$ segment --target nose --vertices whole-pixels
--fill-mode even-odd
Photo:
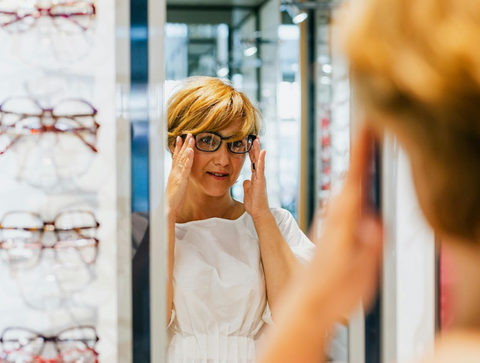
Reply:
[[[213,161],[215,165],[220,166],[227,166],[229,163],[230,153],[228,149],[227,145],[224,141],[220,146],[220,148],[214,152],[214,157]]]

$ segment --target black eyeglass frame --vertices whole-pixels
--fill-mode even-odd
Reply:
[[[54,336],[46,336],[39,333],[30,329],[17,327],[10,327],[5,329],[2,333],[0,337],[0,342],[2,345],[6,342],[4,337],[8,330],[21,330],[32,334],[36,336],[36,338],[42,338],[42,344],[39,349],[39,351],[33,354],[37,357],[41,355],[46,345],[46,343],[51,342],[53,343],[58,354],[63,354],[58,346],[59,342],[71,341],[82,342],[85,346],[85,348],[91,350],[96,353],[95,347],[99,340],[100,340],[96,331],[95,327],[91,326],[77,326],[69,328],[63,330]],[[68,331],[77,329],[91,329],[95,335],[94,341],[92,347],[91,347],[85,342],[90,339],[60,339],[57,337]],[[0,360],[4,358],[7,362],[8,356],[6,357],[1,357],[0,355]],[[12,342],[16,340],[14,340],[7,340]]]
[[[206,131],[198,134],[193,135],[194,139],[197,141],[196,137],[201,134],[207,133],[208,134],[212,134],[217,136],[220,138],[220,142],[216,148],[212,150],[203,150],[199,148],[198,149],[197,142],[196,142],[195,142],[195,146],[199,151],[206,152],[214,152],[218,150],[222,144],[222,141],[230,139],[232,137],[224,137],[219,134],[215,132]],[[250,134],[245,137],[251,140],[251,142],[250,146],[246,151],[242,152],[236,152],[232,151],[230,147],[235,141],[231,142],[227,142],[227,148],[231,153],[239,155],[248,153],[251,149],[253,145],[254,140],[258,137],[254,134]],[[182,135],[182,138],[185,139],[187,135]],[[236,141],[240,141],[241,139],[240,140],[236,140]]]

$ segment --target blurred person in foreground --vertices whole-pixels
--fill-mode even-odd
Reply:
[[[346,50],[350,60],[352,77],[359,97],[366,111],[363,128],[354,144],[350,168],[343,191],[330,206],[320,242],[327,247],[318,250],[311,265],[287,296],[277,320],[278,329],[274,331],[259,361],[263,363],[322,362],[325,342],[325,333],[346,312],[351,312],[362,299],[368,304],[376,290],[382,243],[382,225],[375,215],[365,211],[365,203],[360,185],[365,182],[366,169],[369,165],[369,144],[372,137],[381,138],[385,131],[394,134],[409,155],[418,200],[427,220],[441,240],[454,264],[457,280],[455,288],[454,327],[439,338],[433,352],[422,358],[421,362],[480,362],[480,46],[480,0],[368,0],[360,3],[347,22]]]

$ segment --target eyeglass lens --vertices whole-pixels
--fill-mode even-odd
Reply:
[[[2,336],[3,347],[2,358],[7,362],[36,362],[44,350],[45,343],[49,341],[56,345],[56,349],[62,358],[59,362],[77,362],[80,357],[82,362],[95,362],[94,348],[98,339],[94,327],[76,327],[62,332],[58,336],[50,338],[46,338],[31,331],[20,328],[10,328],[5,331]]]
[[[196,146],[200,151],[211,152],[215,151],[221,146],[222,139],[219,135],[212,133],[200,133],[195,136]],[[227,143],[228,148],[232,153],[241,154],[248,152],[251,148],[253,144],[253,139],[250,135],[242,139]]]
[[[35,265],[38,261],[45,245],[55,250],[57,262],[64,266],[75,266],[94,263],[97,255],[97,240],[95,239],[97,223],[94,217],[91,213],[79,211],[73,211],[60,214],[53,223],[56,231],[44,231],[45,226],[49,226],[36,214],[25,212],[17,212],[9,213],[2,219],[2,229],[0,229],[0,250],[1,258],[12,266],[27,268]],[[27,229],[38,229],[33,231]]]

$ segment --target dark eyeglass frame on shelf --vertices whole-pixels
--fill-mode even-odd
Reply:
[[[52,133],[61,134],[70,133],[76,136],[88,147],[94,152],[98,152],[95,146],[87,141],[80,133],[85,132],[89,133],[95,137],[100,126],[95,119],[98,112],[90,103],[82,99],[75,99],[73,98],[60,100],[56,105],[66,102],[77,102],[82,103],[91,108],[92,112],[86,114],[60,115],[54,114],[54,110],[57,106],[50,108],[45,108],[41,107],[38,101],[29,97],[9,97],[0,104],[0,135],[5,134],[7,130],[11,129],[15,130],[18,123],[26,118],[35,117],[39,118],[41,127],[37,128],[29,128],[25,127],[21,130],[30,132],[31,135],[46,133]],[[4,110],[6,103],[16,99],[24,99],[33,102],[42,112],[39,114],[34,114],[13,112]],[[56,127],[59,119],[67,119],[73,121],[79,125],[79,127],[75,127],[67,130]],[[21,118],[14,123],[6,125],[2,122],[3,116],[8,114],[17,115]],[[22,138],[29,136],[21,134],[14,137],[4,150],[0,150],[0,155],[6,152]],[[82,117],[92,117],[93,126],[89,127],[84,127],[81,122],[76,119]],[[47,125],[43,121],[43,119],[49,117],[55,122]]]
[[[223,141],[231,139],[233,137],[224,137],[219,134],[215,132],[200,132],[200,133],[193,135],[195,141],[195,146],[199,151],[206,152],[213,152],[217,151],[220,147]],[[231,142],[227,142],[227,146],[228,150],[234,154],[244,154],[248,153],[251,149],[254,141],[257,137],[255,134],[249,134],[244,139],[236,140]],[[201,137],[203,135],[214,135],[219,138],[218,144],[214,149],[208,150],[202,149],[198,147],[198,142],[197,138]],[[246,151],[238,152],[232,150],[232,146],[239,141],[243,141],[245,139],[250,143]],[[182,135],[184,141],[187,135]]]
[[[77,210],[72,210],[58,213],[53,221],[44,221],[42,217],[37,213],[21,211],[12,211],[5,214],[0,221],[0,230],[11,231],[15,230],[35,233],[40,232],[39,238],[37,241],[22,245],[22,248],[36,249],[38,250],[53,249],[55,252],[71,248],[78,249],[84,247],[91,247],[95,248],[95,254],[91,260],[87,261],[83,258],[84,256],[80,254],[83,262],[88,265],[95,263],[97,257],[99,241],[97,238],[83,235],[81,230],[88,230],[97,229],[101,226],[91,211]],[[91,226],[81,226],[69,228],[58,228],[54,225],[60,217],[74,213],[80,213],[89,215],[96,223]],[[5,227],[3,224],[6,217],[17,213],[28,214],[43,222],[43,227]],[[56,237],[56,242],[51,245],[45,245],[42,241],[42,237],[44,232],[53,232]],[[59,237],[59,233],[73,231],[80,238],[76,240],[63,240]],[[14,242],[8,239],[4,240],[0,240],[0,250],[9,250],[15,248]],[[38,262],[35,258],[33,265]],[[90,245],[84,244],[90,242]]]
[[[9,330],[19,330],[34,335],[35,340],[42,339],[41,344],[37,352],[32,352],[33,362],[37,362],[43,351],[47,343],[49,342],[53,343],[58,354],[60,356],[64,354],[59,347],[59,343],[66,342],[82,342],[85,346],[84,350],[92,352],[97,358],[98,354],[96,351],[95,347],[99,340],[95,327],[91,326],[77,326],[62,330],[57,335],[51,336],[46,336],[30,329],[17,327],[10,327],[5,329],[0,336],[0,343],[3,345],[9,342],[18,342],[18,340],[6,340],[5,336]],[[94,340],[90,347],[87,342],[88,338],[82,339],[59,339],[59,336],[69,331],[79,330],[81,329],[88,329],[94,334]],[[8,355],[20,351],[28,344],[24,344],[18,349],[12,352],[6,352],[2,350],[0,356],[0,362],[10,362],[15,363],[15,361],[8,360]],[[30,342],[33,339],[29,339]]]
[[[94,4],[86,1],[70,1],[70,2],[55,4],[49,7],[41,7],[34,5],[36,10],[31,13],[27,13],[26,15],[22,14],[22,7],[15,12],[11,11],[0,11],[0,14],[15,16],[15,20],[1,24],[0,25],[3,28],[8,32],[15,33],[26,31],[32,26],[38,18],[46,16],[53,18],[59,17],[67,19],[78,26],[82,31],[86,31],[90,27],[85,27],[83,26],[73,19],[73,17],[84,16],[88,16],[93,20],[96,16],[96,8]],[[53,11],[57,8],[64,8],[67,6],[73,6],[77,4],[84,5],[89,11],[78,13],[56,13]],[[35,20],[29,27],[21,31],[11,32],[9,27],[13,24],[33,16]]]

